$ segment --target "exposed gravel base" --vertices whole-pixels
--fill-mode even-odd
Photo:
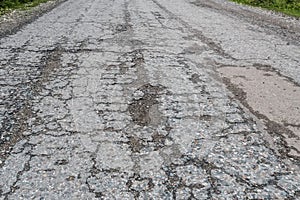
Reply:
[[[51,0],[49,1],[41,4],[35,7],[33,7],[27,10],[16,10],[1,16],[0,17],[0,37],[2,37],[6,35],[15,33],[17,31],[24,25],[29,23],[33,21],[42,15],[46,12],[49,11],[58,5],[67,0]]]

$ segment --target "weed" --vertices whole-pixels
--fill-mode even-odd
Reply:
[[[2,15],[12,10],[18,9],[25,10],[31,7],[33,7],[39,5],[41,3],[47,2],[49,0],[0,0],[0,15]]]
[[[258,7],[266,8],[272,10],[281,12],[291,16],[300,17],[300,0],[231,0],[240,3],[246,4]]]

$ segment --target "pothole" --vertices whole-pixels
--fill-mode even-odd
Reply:
[[[196,84],[200,82],[201,82],[200,76],[197,74],[193,74],[190,79],[194,84]]]
[[[280,134],[280,136],[291,149],[286,152],[293,156],[300,156],[300,87],[286,78],[282,76],[270,68],[267,69],[254,66],[252,67],[222,67],[218,69],[224,79],[224,81],[228,87],[234,94],[236,98],[240,101],[261,119],[262,119],[268,128],[268,132],[273,133]],[[274,124],[278,124],[275,127]]]
[[[131,29],[132,28],[131,25],[125,24],[118,24],[115,28],[115,32],[118,33],[125,32]]]
[[[154,112],[152,111],[156,109],[155,105],[159,104],[158,100],[157,100],[161,94],[161,92],[165,89],[162,85],[154,86],[150,84],[147,84],[142,86],[135,91],[133,95],[134,97],[132,103],[129,104],[128,110],[132,118],[133,122],[141,126],[147,126],[152,122],[159,123],[159,112]]]

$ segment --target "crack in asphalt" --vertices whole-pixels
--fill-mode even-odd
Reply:
[[[295,43],[299,45],[299,40],[300,36],[298,32],[300,27],[293,23],[293,19],[289,20],[276,15],[272,16],[268,16],[268,13],[264,13],[254,9],[250,9],[246,7],[238,6],[233,6],[227,5],[232,2],[228,2],[228,4],[221,4],[216,0],[204,1],[198,0],[191,3],[195,5],[203,7],[208,8],[217,12],[221,12],[227,15],[236,17],[244,20],[252,24],[255,24],[265,29],[272,34],[280,35],[282,39],[287,41],[289,43]]]
[[[229,54],[224,51],[220,45],[213,41],[213,39],[207,37],[200,31],[199,30],[192,27],[186,22],[180,18],[175,15],[156,0],[152,0],[156,5],[160,7],[163,11],[167,13],[174,18],[179,22],[192,33],[194,33],[194,35],[188,37],[192,38],[196,38],[203,42],[204,43],[212,50],[218,54],[225,58],[228,58],[234,60],[236,59]]]
[[[287,146],[283,137],[287,132],[281,125],[259,115],[247,105],[246,93],[231,82],[229,78],[221,79],[216,69],[226,66],[252,66],[281,76],[281,71],[271,65],[255,60],[238,59],[226,48],[198,26],[185,18],[189,13],[178,14],[174,7],[183,8],[193,5],[181,0],[171,2],[150,0],[132,1],[127,0],[117,1],[78,0],[66,2],[13,35],[0,39],[0,93],[5,98],[0,98],[0,180],[0,198],[5,199],[220,199],[297,199],[300,194],[299,161],[287,154],[291,147]],[[285,122],[284,127],[299,128],[299,124]],[[285,78],[299,87],[297,81],[283,73]],[[259,120],[265,120],[268,130],[260,126]],[[272,139],[266,138],[266,131]],[[197,16],[202,17],[201,11]]]

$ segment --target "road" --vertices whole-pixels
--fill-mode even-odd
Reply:
[[[226,1],[214,0],[69,0],[12,34],[0,39],[0,195],[0,199],[214,199],[300,199],[300,67],[299,21],[282,17],[263,11],[242,7]]]

